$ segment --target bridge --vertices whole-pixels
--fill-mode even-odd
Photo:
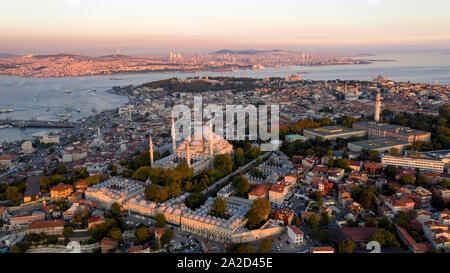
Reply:
[[[32,127],[37,128],[74,128],[78,123],[62,121],[55,121],[33,120],[17,120],[7,119],[5,120],[0,120],[0,125],[9,125],[15,127],[24,128],[28,128]]]

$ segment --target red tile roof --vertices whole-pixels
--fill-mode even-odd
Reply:
[[[65,223],[63,220],[50,220],[48,221],[39,221],[31,223],[28,229],[36,229],[47,228],[64,227]]]

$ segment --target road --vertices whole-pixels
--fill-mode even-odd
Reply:
[[[202,194],[206,195],[209,192],[214,189],[219,185],[227,181],[228,181],[228,179],[236,175],[240,172],[242,172],[242,173],[250,167],[254,165],[260,157],[263,160],[270,156],[270,154],[273,152],[268,152],[263,155],[262,155],[250,162],[245,165],[238,168],[237,170],[230,174],[220,179],[216,182],[203,191],[202,190]]]

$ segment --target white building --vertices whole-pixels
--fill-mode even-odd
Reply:
[[[444,164],[443,160],[439,159],[433,159],[428,157],[422,156],[413,157],[411,156],[402,156],[384,155],[382,158],[382,163],[385,167],[390,165],[395,166],[415,169],[416,168],[423,170],[433,170],[443,172],[444,168]]]
[[[100,208],[109,209],[113,203],[117,203],[122,206],[126,201],[144,192],[145,187],[143,183],[133,180],[116,177],[113,177],[101,183],[95,185],[89,188],[85,192],[85,199],[88,201],[97,202]]]
[[[303,244],[304,239],[304,235],[302,231],[300,229],[293,225],[288,225],[287,227],[287,231],[288,237],[291,241],[293,243],[297,245],[302,244]]]

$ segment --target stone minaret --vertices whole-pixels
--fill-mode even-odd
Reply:
[[[188,141],[186,147],[186,159],[189,169],[191,166],[191,161],[190,146],[190,141]]]
[[[150,133],[149,138],[149,146],[150,162],[152,168],[153,168],[154,162],[154,153],[152,141],[152,137]]]
[[[359,98],[359,83],[357,83],[355,93],[356,98]]]
[[[132,121],[132,116],[131,105],[128,105],[128,119],[131,123]]]
[[[380,118],[381,100],[380,95],[380,90],[377,90],[376,100],[375,109],[374,120],[377,122],[379,122]]]
[[[210,162],[211,166],[213,164],[214,154],[214,140],[212,126],[212,119],[209,123],[209,152]]]
[[[173,154],[175,154],[176,148],[176,134],[175,129],[174,118],[172,114],[172,125],[171,129],[172,141]]]

